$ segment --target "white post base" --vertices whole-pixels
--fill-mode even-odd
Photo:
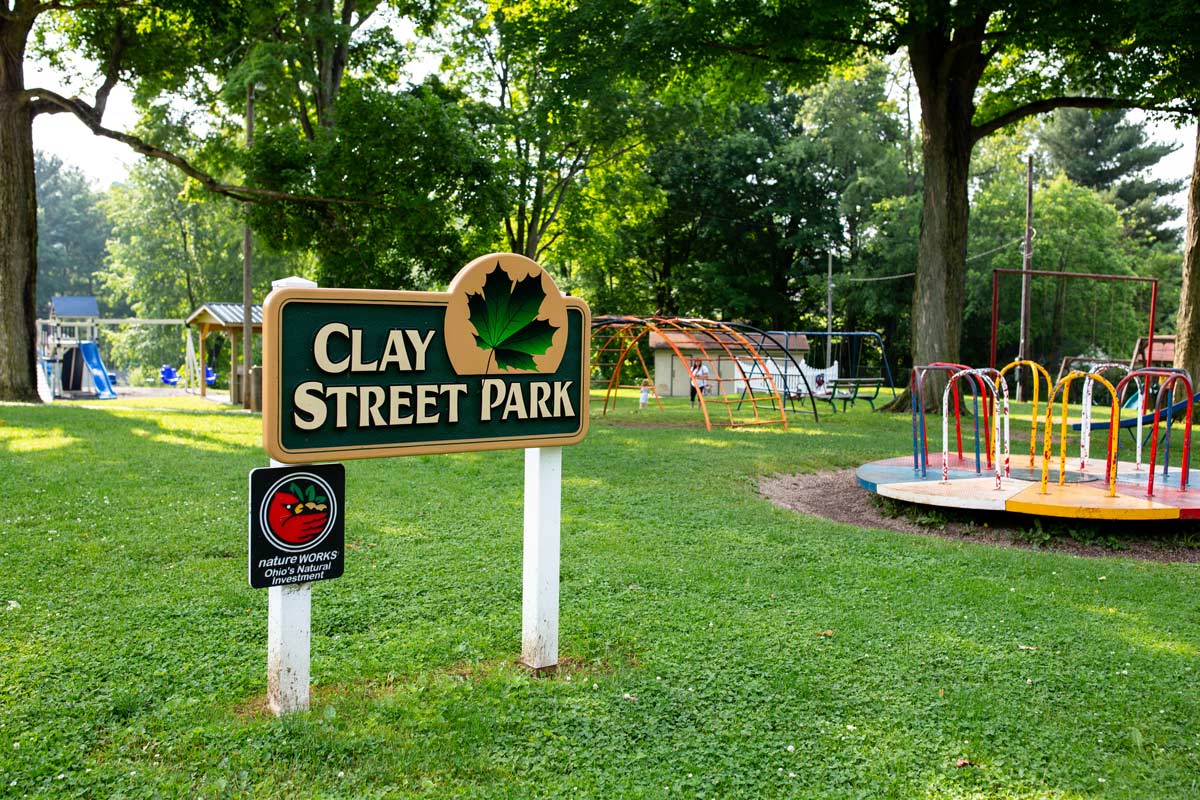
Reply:
[[[558,622],[560,547],[561,447],[525,449],[523,587],[522,663],[535,670],[549,670],[558,664]]]
[[[310,703],[310,643],[311,583],[269,587],[268,632],[268,702],[270,709],[276,716],[308,710]]]

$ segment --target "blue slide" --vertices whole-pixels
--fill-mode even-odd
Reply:
[[[116,399],[117,395],[113,387],[106,369],[100,356],[96,342],[90,341],[83,341],[78,345],[85,364],[90,369],[94,385],[99,399]]]
[[[1160,423],[1166,423],[1166,432],[1170,431],[1172,417],[1186,409],[1188,402],[1186,398],[1175,402],[1160,412]],[[1154,411],[1152,410],[1141,416],[1145,441],[1148,441],[1153,432]],[[1138,416],[1119,421],[1119,428],[1126,429],[1132,437],[1136,436],[1135,429],[1138,423]],[[1109,420],[1094,420],[1091,426],[1092,431],[1109,430]],[[1081,431],[1081,423],[1077,422],[1071,425],[1072,430]],[[1200,391],[1193,398],[1193,404],[1200,404]],[[1128,401],[1125,407],[1130,408]]]

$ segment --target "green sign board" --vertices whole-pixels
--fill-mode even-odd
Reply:
[[[277,289],[264,305],[263,446],[274,459],[288,463],[508,448],[561,446],[579,442],[587,432],[588,412],[590,311],[582,300],[562,295],[544,270],[531,260],[512,254],[492,254],[472,261],[459,273],[446,293],[304,288]]]

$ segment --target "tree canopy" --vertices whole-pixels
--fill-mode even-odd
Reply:
[[[384,287],[439,287],[473,252],[502,246],[543,260],[565,286],[632,310],[697,313],[788,327],[810,321],[822,304],[824,256],[834,253],[840,270],[835,315],[842,324],[910,337],[912,361],[959,360],[974,346],[962,327],[973,302],[968,241],[1008,236],[1011,188],[971,166],[980,144],[1050,110],[1061,110],[1043,134],[1063,178],[1044,171],[1042,196],[1082,215],[1097,240],[1107,241],[1114,206],[1126,225],[1119,253],[1160,272],[1174,244],[1157,198],[1166,189],[1138,171],[1160,151],[1111,117],[1090,114],[1136,106],[1181,115],[1200,109],[1200,19],[1183,0],[1081,10],[1039,0],[913,4],[788,0],[774,6],[650,3],[643,0],[535,0],[521,4],[361,0],[199,2],[40,4],[18,0],[0,21],[0,49],[17,63],[31,44],[53,62],[90,57],[99,67],[93,86],[75,98],[25,84],[21,72],[0,68],[0,197],[14,212],[0,239],[0,302],[28,313],[7,317],[0,333],[0,398],[31,398],[36,190],[30,118],[39,113],[71,113],[93,132],[116,139],[176,170],[179,177],[143,170],[138,202],[196,226],[213,223],[212,241],[232,241],[235,225],[247,219],[269,249],[312,259],[324,283]],[[165,226],[122,216],[109,274],[137,274],[132,222],[156,232],[138,246],[171,243]],[[443,54],[442,72],[414,84],[404,82],[412,44],[397,34],[401,19]],[[131,87],[144,120],[134,131],[114,131],[103,123],[108,95],[122,81]],[[882,58],[904,66],[922,116],[919,135],[895,106],[902,91]],[[199,189],[253,205],[198,204]],[[1088,175],[1078,154],[1090,152],[1095,169]],[[1050,237],[1038,258],[1055,259]]]
[[[1170,225],[1177,213],[1164,199],[1180,191],[1186,183],[1185,179],[1170,181],[1148,177],[1147,172],[1163,158],[1178,149],[1177,145],[1149,142],[1144,128],[1130,123],[1124,109],[1097,113],[1082,109],[1063,108],[1054,113],[1040,134],[1040,141],[1049,153],[1051,166],[1061,169],[1074,183],[1109,193],[1123,216],[1129,232],[1153,243],[1177,244],[1180,238],[1179,230]]]
[[[1110,108],[1137,106],[1184,114],[1200,109],[1200,21],[1191,2],[1135,3],[1081,9],[1059,3],[1029,0],[1014,4],[982,0],[922,4],[796,0],[765,7],[742,4],[677,5],[624,0],[582,0],[576,3],[546,0],[521,6],[530,28],[560,44],[550,49],[564,74],[577,75],[586,63],[607,63],[623,54],[638,73],[652,80],[696,69],[721,69],[734,80],[774,73],[797,85],[812,83],[830,67],[864,53],[907,53],[921,106],[924,193],[913,305],[912,356],[914,363],[959,360],[965,292],[969,162],[975,143],[1017,121],[1058,108]]]

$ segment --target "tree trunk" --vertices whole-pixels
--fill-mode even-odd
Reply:
[[[972,124],[974,112],[973,98],[985,59],[977,46],[956,46],[944,39],[943,32],[934,30],[925,35],[910,50],[910,60],[920,96],[922,111],[922,148],[924,163],[923,207],[913,300],[911,353],[913,365],[959,361],[962,317],[965,298],[966,254],[969,209],[968,186],[970,158],[974,142]],[[945,374],[931,374],[926,383],[926,409],[940,411],[942,389],[948,380]],[[906,390],[886,410],[908,412],[910,401]]]
[[[37,243],[36,212],[37,206],[31,110],[24,92],[23,62],[28,23],[17,20],[0,21],[0,214],[5,222],[0,227],[0,400],[38,402],[36,378],[36,247]]]
[[[1194,381],[1200,374],[1200,124],[1198,122],[1195,153],[1189,191],[1179,314],[1177,325],[1175,357],[1174,366],[1187,369]]]

